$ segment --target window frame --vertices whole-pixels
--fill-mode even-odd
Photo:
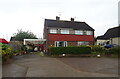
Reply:
[[[84,44],[80,44],[82,45],[89,45],[89,42],[87,41],[78,41],[77,44],[79,46],[81,45],[79,44],[80,42]]]
[[[55,47],[67,47],[67,41],[59,41],[55,41]],[[59,44],[60,42],[64,42],[64,45],[63,46],[59,46]]]
[[[86,35],[92,35],[92,31],[86,31]]]
[[[57,29],[51,29],[50,28],[49,33],[56,34],[57,33]]]
[[[83,30],[75,30],[75,34],[78,35],[83,35],[83,33],[84,35]]]
[[[60,32],[60,34],[70,34],[70,30],[68,29],[61,29]],[[62,33],[62,31],[63,31],[63,32]],[[66,31],[67,31],[67,32],[66,33]]]

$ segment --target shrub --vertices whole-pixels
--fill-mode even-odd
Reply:
[[[8,45],[11,47],[11,48],[13,52],[15,52],[21,49],[22,45],[21,42],[15,41],[17,42],[13,42]]]
[[[94,52],[94,54],[105,54],[107,51],[105,48],[98,45],[95,45],[91,47],[92,52]]]
[[[26,51],[27,50],[26,45],[22,45],[21,48],[22,51]]]
[[[3,61],[7,59],[4,59],[8,56],[9,57],[11,57],[13,54],[10,47],[9,46],[4,44],[0,44],[0,46],[2,50],[2,54],[0,55],[2,55],[2,59]]]
[[[25,45],[20,45],[19,49],[15,50],[13,50],[11,51],[15,54],[14,55],[22,54],[20,53],[24,54],[24,52],[27,52],[27,49]]]
[[[108,53],[111,54],[116,54],[120,53],[120,47],[112,47],[114,48],[110,48]]]
[[[49,51],[51,54],[52,55],[66,54],[91,54],[91,48],[86,46],[81,46],[77,47],[51,47],[50,46]]]

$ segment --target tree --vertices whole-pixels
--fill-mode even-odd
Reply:
[[[18,30],[18,33],[15,33],[13,37],[14,37],[16,41],[23,41],[25,39],[37,39],[36,34],[35,36],[32,32],[28,31],[22,31],[22,29]]]

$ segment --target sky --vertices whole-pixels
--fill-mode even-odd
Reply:
[[[14,33],[17,33],[17,30],[21,29],[24,31],[28,31],[28,30],[34,33],[38,38],[42,38],[43,37],[44,19],[56,19],[56,16],[60,16],[61,21],[62,20],[66,20],[70,21],[70,17],[75,18],[75,22],[76,21],[86,22],[89,25],[94,29],[95,29],[95,36],[99,36],[102,35],[110,28],[118,26],[118,3],[120,0],[0,0],[0,38],[4,38],[9,41],[11,36],[13,36]]]

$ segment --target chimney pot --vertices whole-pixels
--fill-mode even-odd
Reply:
[[[59,21],[60,19],[60,17],[56,16],[56,21]]]
[[[74,22],[74,18],[71,18],[71,21]]]

